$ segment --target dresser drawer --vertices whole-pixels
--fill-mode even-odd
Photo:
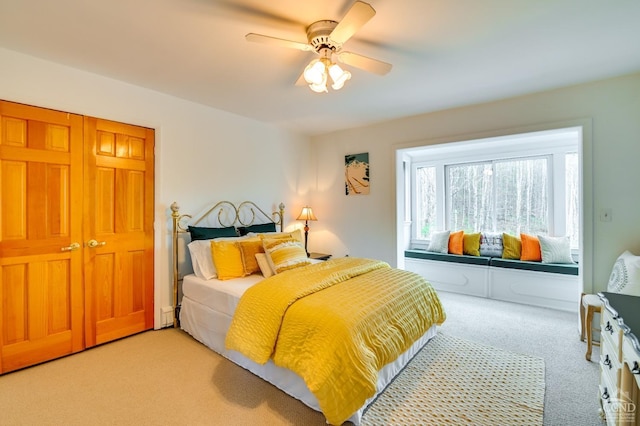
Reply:
[[[616,360],[621,361],[622,359],[622,346],[621,344],[622,332],[617,321],[610,312],[603,308],[603,311],[601,325],[601,346],[608,345],[611,349],[610,353],[614,356]]]
[[[623,362],[629,366],[629,369],[633,376],[635,380],[637,388],[640,388],[640,356],[633,346],[632,342],[629,338],[625,337],[623,340]]]
[[[618,401],[618,389],[616,385],[611,383],[607,380],[607,376],[602,375],[599,387],[600,403],[601,401],[602,412],[605,416],[606,420],[608,426],[616,425],[617,421],[616,409],[616,405]]]
[[[610,389],[617,389],[620,382],[621,363],[615,356],[615,350],[602,344],[601,349],[600,363],[601,379],[601,383],[606,382],[610,387]]]

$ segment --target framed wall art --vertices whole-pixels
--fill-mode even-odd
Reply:
[[[345,193],[347,196],[356,195],[368,195],[370,192],[370,186],[369,153],[361,153],[357,154],[345,155]]]

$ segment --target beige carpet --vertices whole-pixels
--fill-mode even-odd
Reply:
[[[325,425],[324,417],[255,376],[216,354],[179,330],[167,329],[137,335],[74,355],[0,377],[0,424],[5,425],[273,425]],[[441,334],[426,346],[364,416],[367,425],[477,424],[538,424],[542,424],[542,408],[544,393],[544,366],[541,360],[507,352]]]
[[[513,353],[461,339],[440,333],[423,349],[366,412],[362,426],[385,425],[542,425],[545,387],[545,368],[543,359]]]

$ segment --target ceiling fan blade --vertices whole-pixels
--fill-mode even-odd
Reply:
[[[282,47],[295,49],[305,51],[314,51],[313,47],[308,44],[269,36],[262,35],[260,34],[250,33],[245,36],[246,41],[260,43]]]
[[[344,44],[349,39],[367,22],[373,17],[376,13],[372,6],[361,1],[356,1],[344,17],[338,24],[331,33],[329,37],[331,40],[339,44]]]
[[[362,69],[366,71],[380,75],[385,75],[392,69],[392,65],[388,63],[357,54],[350,52],[340,52],[337,56],[340,62]]]

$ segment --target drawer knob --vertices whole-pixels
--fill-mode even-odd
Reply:
[[[612,334],[614,333],[613,328],[610,323],[611,322],[607,321],[607,325],[605,326],[605,330],[610,332]]]
[[[612,368],[612,364],[608,354],[605,357],[604,362],[603,360],[603,365],[608,366],[610,370]]]
[[[631,371],[633,374],[639,375],[640,373],[640,367],[637,361],[634,361],[633,368]]]
[[[605,387],[603,392],[602,397],[603,400],[607,400],[609,403],[610,396],[606,387]]]

